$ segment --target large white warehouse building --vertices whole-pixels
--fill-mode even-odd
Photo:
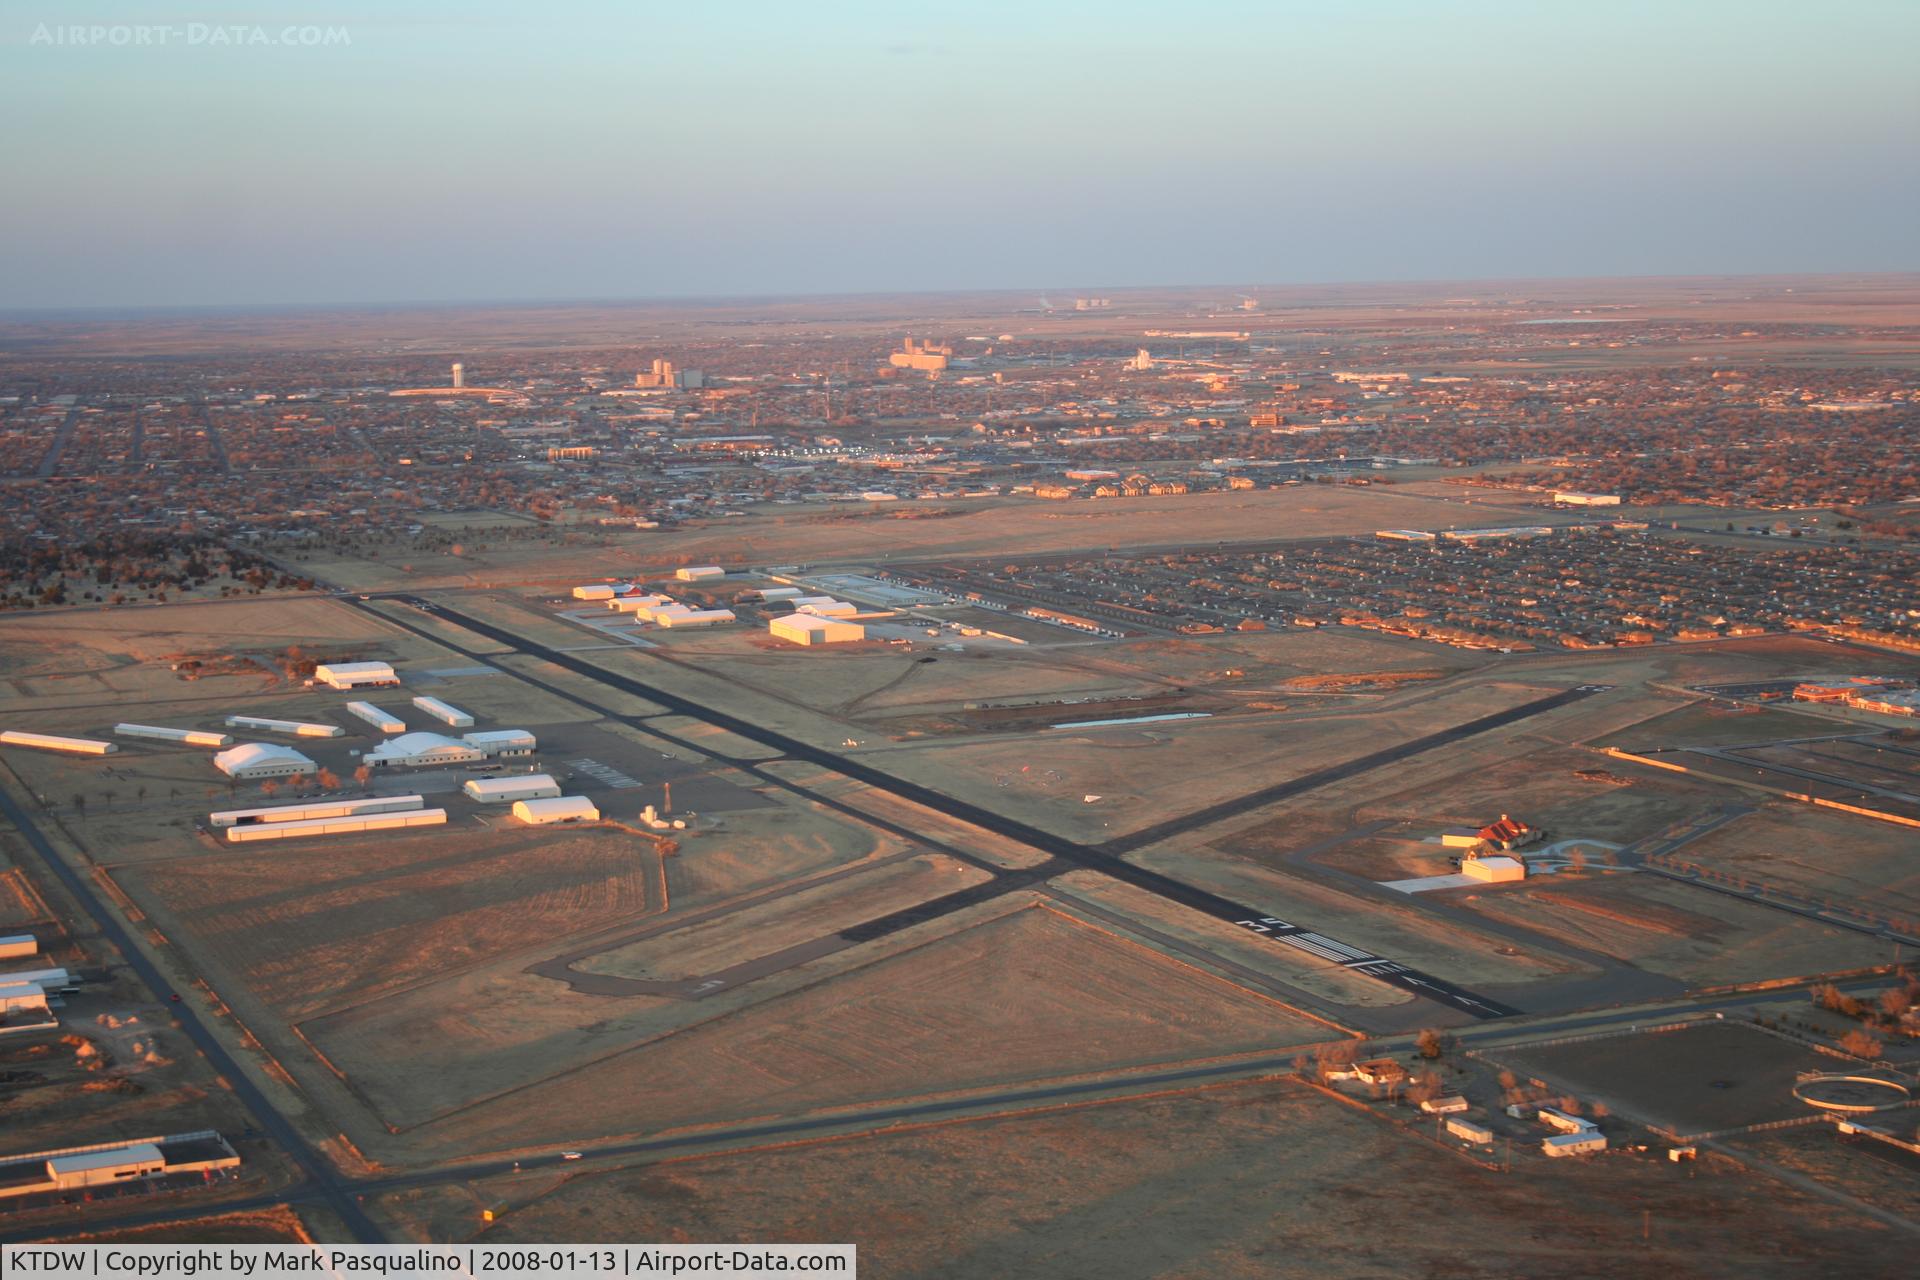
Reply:
[[[420,794],[320,801],[311,803],[215,812],[209,815],[211,826],[222,827],[340,817],[364,814],[417,810],[424,807],[424,799]]]
[[[396,734],[405,732],[407,727],[404,721],[394,714],[365,701],[353,701],[345,704],[345,709],[354,716],[372,725],[384,733]]]
[[[402,767],[408,768],[443,767],[482,761],[486,758],[486,752],[474,745],[436,733],[415,731],[384,741],[363,756],[363,763],[373,768]]]
[[[276,744],[250,743],[233,747],[214,756],[214,765],[228,776],[237,780],[248,781],[311,774],[316,770],[315,762],[297,750]]]
[[[316,666],[314,676],[315,682],[337,690],[347,690],[364,687],[388,687],[398,685],[399,680],[391,665],[383,662],[352,662],[348,663],[322,664]]]
[[[322,818],[240,825],[227,828],[227,839],[232,843],[354,833],[445,824],[446,810],[437,808],[378,813],[361,813]]]
[[[507,803],[561,796],[561,791],[555,779],[544,773],[500,777],[468,779],[462,788],[469,798],[482,803]]]
[[[480,750],[488,757],[523,757],[532,755],[538,746],[535,734],[522,729],[507,729],[469,733],[461,736],[465,743]]]
[[[584,796],[560,796],[516,801],[511,812],[517,820],[528,825],[547,825],[564,823],[597,821],[601,815],[596,806]]]
[[[263,717],[240,715],[229,715],[224,719],[227,726],[275,732],[304,737],[341,737],[344,731],[337,725],[313,722],[301,722]]]
[[[114,733],[123,736],[173,742],[188,746],[209,747],[225,747],[232,744],[232,736],[223,733],[130,723],[120,723],[115,726]]]
[[[99,755],[118,752],[118,745],[110,742],[52,735],[16,730],[0,731],[0,745],[20,746],[83,755]]]
[[[418,696],[412,699],[413,706],[448,725],[457,728],[471,728],[475,722],[473,716],[437,698],[426,696]]]
[[[807,614],[796,614],[772,618],[769,623],[770,635],[800,645],[816,645],[858,641],[865,638],[864,626],[859,623]]]

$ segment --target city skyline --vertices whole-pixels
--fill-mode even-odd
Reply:
[[[17,12],[0,36],[0,102],[22,124],[0,147],[9,171],[35,175],[0,214],[0,308],[339,305],[1000,290],[1073,284],[1115,289],[1233,281],[1304,283],[1913,270],[1920,267],[1904,213],[1920,192],[1910,133],[1920,95],[1899,62],[1920,26],[1912,7],[1864,2],[1817,15],[1789,5],[1612,6],[1603,14],[1486,3],[1434,13],[1415,6],[1199,5],[1174,25],[1142,5],[1103,6],[1097,16],[987,4],[960,21],[894,5],[851,5],[804,15],[757,3],[706,15],[578,2],[531,18],[496,4],[249,12],[226,44],[179,34],[162,46],[44,39],[45,15]],[[97,26],[160,24],[153,12],[106,4],[87,15]],[[345,32],[344,42],[299,44],[302,25]]]

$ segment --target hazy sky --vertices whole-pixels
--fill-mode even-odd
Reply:
[[[837,3],[830,1],[235,3],[0,1],[0,307],[626,297],[1150,284],[1919,269],[1920,5],[1912,0],[1629,0],[1090,3]],[[290,24],[344,29],[350,44],[272,45]],[[245,42],[220,41],[198,24],[245,23]],[[134,23],[165,29],[166,44],[131,44]],[[66,27],[128,26],[74,45]]]

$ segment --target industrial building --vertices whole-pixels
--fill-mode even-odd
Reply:
[[[1622,498],[1616,494],[1602,494],[1571,491],[1558,491],[1553,494],[1553,501],[1557,504],[1573,506],[1601,507],[1606,506],[1619,506]]]
[[[678,568],[675,573],[676,579],[688,582],[710,580],[725,577],[725,570],[719,566],[689,566]]]
[[[512,810],[513,816],[522,823],[529,825],[546,825],[598,821],[601,813],[592,802],[583,796],[556,796],[515,801]]]
[[[468,797],[480,803],[502,803],[558,797],[562,792],[555,780],[549,774],[538,773],[503,777],[468,779],[462,789]]]
[[[807,646],[858,641],[865,639],[865,627],[859,623],[807,614],[798,613],[771,619],[768,624],[771,636],[797,644]]]
[[[471,715],[439,699],[425,696],[420,696],[412,699],[413,706],[452,727],[459,728],[471,728],[475,722]]]
[[[480,750],[488,757],[521,757],[533,755],[537,746],[536,736],[528,731],[520,729],[484,731],[465,734],[462,739],[465,743]]]
[[[226,837],[232,843],[357,833],[445,824],[447,816],[446,810],[437,808],[378,813],[360,813],[331,817],[240,825],[227,828]]]
[[[406,732],[407,726],[397,715],[383,710],[366,701],[354,701],[345,704],[345,710],[356,717],[372,725],[383,733],[394,734]]]
[[[296,821],[367,814],[416,810],[425,806],[421,794],[318,801],[293,805],[213,812],[209,816],[209,824],[218,828],[265,823]]]
[[[1398,529],[1376,530],[1376,538],[1392,541],[1423,542],[1435,541],[1436,535],[1431,532],[1416,530]]]
[[[86,1189],[188,1173],[200,1173],[235,1167],[241,1162],[239,1156],[217,1132],[210,1130],[165,1137],[150,1137],[133,1141],[43,1151],[0,1159],[0,1197],[21,1197],[43,1193]]]
[[[120,723],[115,726],[114,732],[123,736],[173,742],[188,746],[222,748],[232,745],[232,736],[222,733],[129,723]]]
[[[363,764],[376,769],[394,767],[412,768],[445,767],[482,761],[488,754],[478,746],[433,732],[414,731],[384,741],[363,756]]]
[[[100,755],[118,752],[118,746],[110,742],[52,735],[16,730],[0,731],[0,745],[19,746],[83,755]]]
[[[225,718],[225,724],[231,727],[245,728],[304,737],[336,737],[343,736],[344,731],[337,725],[313,722],[302,722],[243,715],[230,715]]]
[[[49,1030],[58,1027],[59,1023],[49,1006],[45,990],[36,984],[0,982],[0,1036],[9,1036]]]
[[[364,687],[390,687],[399,685],[398,677],[389,663],[368,661],[362,662],[323,664],[316,666],[314,674],[315,682],[336,690],[348,690]]]
[[[31,956],[37,953],[37,940],[33,934],[20,934],[16,935],[0,936],[0,960],[12,959]]]
[[[628,589],[626,584],[588,584],[576,586],[572,589],[573,598],[581,600],[602,601],[610,599],[617,594],[623,593]]]
[[[310,758],[293,749],[275,744],[251,743],[235,746],[214,756],[214,764],[221,772],[238,781],[251,781],[310,774],[316,771],[316,765]]]
[[[906,336],[902,350],[890,353],[889,362],[894,367],[929,372],[945,370],[949,365],[954,350],[948,345],[936,345],[930,342],[918,342],[910,336]]]

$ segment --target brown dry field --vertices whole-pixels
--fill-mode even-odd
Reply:
[[[1850,732],[1850,726],[1825,717],[1776,708],[1734,710],[1700,704],[1681,708],[1633,727],[1595,745],[1619,747],[1625,749],[1688,746],[1723,746],[1767,742],[1779,739],[1833,735]]]
[[[1639,1123],[1657,1124],[1683,1135],[1806,1116],[1809,1109],[1791,1095],[1798,1072],[1847,1070],[1846,1062],[1738,1022],[1714,1022],[1681,1030],[1614,1037],[1553,1046],[1500,1049],[1489,1054],[1520,1074],[1544,1079],[1551,1085],[1573,1089],[1585,1103],[1603,1102],[1616,1114]]]
[[[102,1244],[114,1243],[147,1246],[169,1244],[274,1244],[311,1242],[314,1238],[296,1212],[288,1206],[276,1207],[194,1219],[154,1226],[91,1234],[65,1235],[63,1240]]]
[[[441,1119],[417,1136],[424,1142],[487,1150],[782,1115],[1312,1043],[1335,1034],[1271,1001],[1051,908],[1000,904],[937,924],[948,933],[918,932],[902,950],[646,1042]],[[414,1024],[415,1040],[403,1055],[393,1039],[322,1024],[312,1034],[388,1120],[410,1125],[441,1112],[492,1049],[470,1033],[448,1044],[432,1019]],[[610,1013],[627,1002],[598,1000]]]
[[[1316,713],[1304,716],[1246,716],[1090,730],[1051,731],[893,749],[874,759],[891,773],[1006,812],[1026,822],[1075,839],[1100,841],[1380,749],[1390,741],[1410,739],[1538,698],[1545,692],[1537,686],[1478,681],[1344,713]],[[1085,793],[1103,797],[1097,804],[1082,803]]]
[[[576,1176],[559,1183],[502,1189],[511,1212],[487,1229],[467,1194],[413,1198],[388,1210],[410,1235],[505,1244],[559,1239],[858,1242],[863,1273],[895,1280],[1029,1275],[1404,1280],[1407,1276],[1500,1278],[1797,1277],[1818,1269],[1859,1276],[1899,1274],[1910,1237],[1710,1155],[1691,1167],[1620,1156],[1598,1161],[1551,1161],[1518,1155],[1513,1173],[1489,1172],[1294,1084],[1255,1083],[1192,1093]],[[1642,1243],[1643,1207],[1652,1210],[1650,1239]]]
[[[1891,944],[1648,873],[1613,874],[1538,878],[1494,891],[1451,894],[1449,900],[1496,919],[1520,925],[1698,987],[1807,976],[1886,963],[1893,959]]]
[[[664,908],[659,858],[650,842],[615,831],[554,832],[508,826],[430,835],[403,833],[369,843],[271,842],[238,852],[124,868],[116,877],[177,942],[295,1022],[439,977],[539,939],[555,939],[659,912]]]
[[[754,512],[743,518],[689,524],[671,531],[608,532],[604,547],[508,545],[463,557],[424,555],[409,559],[415,572],[406,573],[393,560],[317,554],[303,568],[350,590],[418,589],[515,584],[554,588],[634,574],[654,576],[682,564],[836,563],[1038,553],[1104,547],[1154,547],[1223,540],[1237,541],[1354,535],[1381,528],[1492,525],[1508,521],[1510,512],[1396,492],[1390,487],[1305,486],[1108,501],[1053,503],[1015,497],[937,504],[947,513],[937,518],[898,519],[894,509],[851,519],[844,511]],[[922,510],[932,504],[900,504]],[[1550,513],[1538,522],[1559,522]]]
[[[800,891],[720,918],[588,956],[575,966],[582,973],[660,980],[701,977],[986,881],[987,872],[938,855],[925,855],[874,869],[849,881]]]
[[[1733,823],[1685,846],[1677,856],[1719,870],[1729,871],[1816,898],[1831,897],[1920,917],[1920,831],[1873,820],[1780,801],[1770,802]]]

